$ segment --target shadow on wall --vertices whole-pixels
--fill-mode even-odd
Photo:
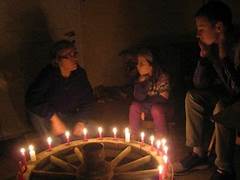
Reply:
[[[5,18],[7,18],[5,29],[6,36],[3,36],[5,44],[2,50],[0,66],[1,67],[0,74],[0,114],[4,114],[4,118],[0,118],[0,139],[8,139],[16,137],[28,131],[29,129],[29,123],[26,118],[24,100],[25,92],[29,84],[43,66],[49,62],[49,50],[52,40],[49,34],[47,19],[39,7],[33,5],[29,6],[29,3],[22,3],[21,1],[13,7],[11,3],[7,4]]]

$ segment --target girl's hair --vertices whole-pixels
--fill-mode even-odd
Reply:
[[[157,55],[151,50],[147,48],[142,48],[138,50],[137,55],[137,56],[141,56],[145,58],[149,63],[152,67],[152,72],[153,70],[152,75],[153,73],[151,80],[152,78],[152,80],[154,84],[157,80],[158,81],[160,74],[165,70],[160,65],[158,59],[157,60]]]

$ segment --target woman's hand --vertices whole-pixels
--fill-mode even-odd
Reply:
[[[84,128],[85,128],[85,124],[82,122],[77,122],[74,127],[73,130],[73,135],[78,136],[80,136],[81,135]]]
[[[63,134],[64,134],[65,130],[66,132],[66,127],[64,123],[62,121],[57,115],[58,114],[54,114],[51,118],[50,120],[51,122],[51,128],[52,134],[57,136]]]

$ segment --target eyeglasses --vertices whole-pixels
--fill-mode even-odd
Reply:
[[[64,54],[59,56],[59,58],[63,58],[61,59],[68,58],[76,58],[78,53],[77,51],[72,51],[68,53],[64,55]]]

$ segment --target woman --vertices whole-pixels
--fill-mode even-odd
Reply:
[[[137,136],[137,134],[139,127],[142,114],[151,114],[155,127],[156,136],[165,136],[167,133],[167,114],[172,117],[173,108],[169,104],[169,93],[170,89],[169,76],[157,63],[152,54],[150,50],[146,49],[143,49],[138,52],[137,57],[137,68],[139,76],[134,86],[134,100],[131,105],[129,111],[129,115],[130,127],[132,131],[133,136]]]

